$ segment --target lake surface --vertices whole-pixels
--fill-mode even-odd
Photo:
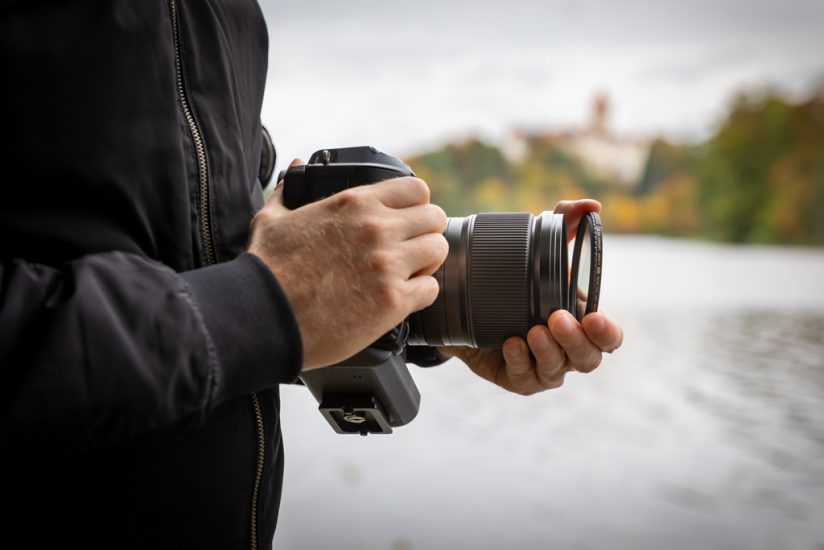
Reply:
[[[623,323],[626,344],[590,375],[570,373],[563,388],[527,398],[508,394],[471,374],[463,364],[455,360],[433,369],[411,369],[423,396],[419,417],[390,436],[339,436],[331,431],[305,388],[284,387],[282,416],[286,450],[284,493],[275,547],[287,549],[605,549],[823,549],[824,540],[824,250],[719,245],[645,237],[606,236],[601,309]]]

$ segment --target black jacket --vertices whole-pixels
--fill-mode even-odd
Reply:
[[[302,363],[299,333],[286,298],[272,274],[256,257],[243,253],[252,216],[263,204],[257,175],[261,156],[260,110],[266,77],[267,37],[263,17],[255,0],[5,0],[0,6],[0,127],[4,143],[0,154],[0,489],[7,513],[0,516],[4,541],[25,541],[27,546],[83,540],[87,547],[265,548],[272,544],[283,466],[276,384],[295,381]]]

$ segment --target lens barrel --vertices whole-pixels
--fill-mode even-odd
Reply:
[[[504,341],[511,336],[525,337],[532,324],[545,323],[551,313],[558,309],[569,309],[569,266],[564,215],[545,212],[536,217],[529,213],[485,213],[449,219],[445,233],[450,249],[447,259],[434,275],[439,283],[440,293],[433,304],[409,317],[410,331],[409,344],[437,346],[464,345],[480,348],[501,348]]]

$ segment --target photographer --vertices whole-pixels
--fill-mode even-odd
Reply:
[[[1,127],[9,138],[2,152],[4,194],[0,206],[0,466],[6,511],[2,523],[7,538],[39,547],[66,541],[92,547],[259,548],[271,545],[279,503],[283,465],[277,384],[294,382],[302,370],[333,364],[366,346],[400,320],[435,300],[438,283],[430,276],[446,257],[445,214],[430,202],[426,183],[409,177],[350,190],[290,212],[282,206],[279,189],[264,206],[258,178],[264,137],[260,124],[267,55],[267,29],[254,0],[217,3],[178,1],[115,2],[10,2],[0,9],[0,53],[4,74]],[[502,352],[448,348],[440,353],[460,357],[477,373],[510,391],[527,394],[560,385],[567,370],[589,371],[596,367],[602,353],[620,346],[620,328],[600,314],[589,315],[582,326],[560,311],[522,340],[511,339]],[[559,208],[574,216],[598,206],[596,202],[559,204]]]

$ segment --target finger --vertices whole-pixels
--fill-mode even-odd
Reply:
[[[427,233],[402,242],[398,245],[397,250],[400,257],[403,273],[406,277],[420,275],[432,275],[445,260],[448,253],[448,243],[441,233]]]
[[[410,278],[405,285],[407,293],[407,307],[412,312],[418,311],[427,307],[433,303],[437,297],[439,292],[439,286],[435,278],[428,275],[423,275]]]
[[[554,338],[563,349],[569,361],[569,366],[580,372],[592,372],[601,362],[601,350],[589,340],[581,324],[576,321],[568,311],[560,310],[551,315],[548,322],[549,329]]]
[[[373,195],[382,203],[391,208],[403,208],[428,203],[430,195],[429,187],[423,180],[413,177],[402,177],[383,181],[375,184],[363,187],[364,191]]]
[[[554,207],[554,212],[564,214],[568,240],[575,238],[580,220],[583,215],[588,212],[600,212],[602,208],[601,203],[593,199],[584,199],[572,201],[561,201]]]
[[[296,158],[291,161],[287,168],[287,172],[290,167],[291,168],[305,164],[303,160]],[[283,177],[276,182],[276,188],[281,187],[284,182]],[[285,170],[280,173],[285,176]]]
[[[622,345],[623,337],[623,330],[618,324],[611,320],[601,313],[594,312],[585,316],[582,323],[583,328],[589,340],[600,349],[605,352],[611,353]]]
[[[577,313],[581,314],[586,311],[588,300],[587,290],[576,284],[576,291]]]
[[[536,360],[538,380],[544,388],[558,387],[558,378],[560,374],[561,382],[566,371],[565,364],[567,358],[562,348],[554,339],[546,326],[538,325],[531,328],[527,335],[527,342]]]
[[[427,233],[442,233],[446,230],[447,217],[443,209],[436,205],[432,204],[423,204],[397,210],[397,216],[391,217],[397,225],[397,233],[401,239],[406,240]]]
[[[516,337],[511,337],[505,341],[502,350],[506,364],[505,371],[513,391],[520,392],[524,392],[535,381],[533,366],[533,360],[530,354],[526,343],[522,338]]]
[[[288,210],[283,203],[283,187],[284,180],[282,179],[277,182],[275,187],[266,202],[266,207],[279,212],[286,212]],[[304,164],[304,162],[300,159],[295,159],[290,162],[289,167],[290,168]]]
[[[572,201],[564,200],[558,202],[554,209],[554,213],[561,213],[567,215],[573,215],[577,214],[580,217],[583,213],[592,211],[601,212],[602,206],[599,201],[592,199],[581,199]]]

